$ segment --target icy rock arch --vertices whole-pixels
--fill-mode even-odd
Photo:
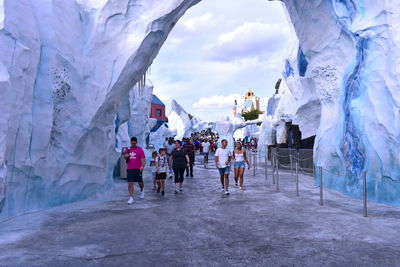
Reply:
[[[105,190],[112,185],[112,170],[118,156],[115,152],[115,116],[122,102],[136,83],[143,87],[144,75],[174,25],[187,9],[201,0],[146,0],[58,1],[0,0],[0,163],[0,218],[28,211],[75,201]],[[390,180],[400,180],[399,148],[399,80],[398,75],[400,63],[399,5],[393,0],[378,1],[372,0],[282,0],[285,4],[299,40],[301,49],[299,73],[289,74],[310,79],[315,88],[321,104],[321,119],[316,141],[315,154],[316,163],[333,172],[343,172],[350,175],[365,170],[375,178],[369,178],[370,200],[400,205],[400,183],[391,183]],[[353,196],[360,196],[361,188],[358,179],[336,177],[332,176],[327,185]]]
[[[58,1],[0,0],[0,213],[0,217],[6,217],[26,212],[82,199],[105,190],[112,185],[112,171],[118,155],[115,151],[115,117],[120,105],[135,85],[143,86],[146,72],[172,28],[187,9],[196,4],[199,0],[148,0]]]

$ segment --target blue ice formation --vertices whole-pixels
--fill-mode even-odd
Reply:
[[[283,0],[295,29],[299,40],[300,48],[296,59],[298,71],[291,75],[285,75],[286,82],[293,92],[317,96],[320,104],[320,120],[315,143],[316,184],[319,184],[319,167],[322,167],[324,185],[356,198],[362,198],[362,175],[366,172],[367,178],[368,200],[400,206],[400,89],[399,67],[400,43],[400,5],[395,1],[351,0],[324,0],[318,1],[296,0]],[[300,121],[300,130],[307,130],[307,126],[303,125],[298,111],[296,116]],[[294,65],[287,60],[285,73],[294,73],[287,70]],[[313,97],[309,97],[311,105]]]
[[[298,52],[298,56],[297,58],[298,62],[298,66],[299,76],[304,77],[307,70],[308,64],[307,60],[301,48],[302,47],[299,47]]]
[[[285,71],[283,73],[284,78],[287,78],[294,75],[294,72],[293,67],[292,67],[290,62],[288,61],[290,60],[286,60],[285,63]]]
[[[161,6],[157,0],[134,1],[126,0],[106,0],[102,1],[80,0],[58,1],[0,0],[0,209],[0,218],[2,218],[83,199],[105,191],[113,185],[113,169],[119,154],[115,147],[119,145],[117,135],[128,132],[126,121],[131,120],[133,128],[143,129],[148,122],[133,118],[124,110],[125,101],[136,84],[140,87],[144,86],[145,74],[171,30],[185,11],[201,0],[165,0]]]

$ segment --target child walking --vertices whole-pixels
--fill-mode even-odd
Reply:
[[[158,190],[157,188],[157,193],[160,193],[160,189],[163,197],[165,194],[165,182],[167,174],[168,168],[168,160],[166,155],[166,151],[164,148],[160,148],[159,151],[159,155],[156,160],[157,180]]]
[[[157,171],[156,160],[158,155],[157,151],[154,151],[152,154],[152,159],[150,161],[150,165],[152,173],[153,183],[153,190],[154,190],[158,189],[156,187],[157,175]]]

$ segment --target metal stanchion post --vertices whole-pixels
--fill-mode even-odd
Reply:
[[[313,177],[315,180],[315,164],[313,162]]]
[[[280,191],[279,186],[279,156],[277,152],[276,163],[276,191],[278,192]]]
[[[290,160],[291,172],[292,177],[293,175],[293,163],[291,149],[289,149],[289,156]]]
[[[265,158],[265,178],[268,179],[268,156],[267,152],[268,153],[267,147],[266,145]]]
[[[365,172],[363,172],[363,216],[366,217],[368,216],[367,207],[367,173]]]
[[[269,162],[268,161],[268,147],[266,144],[265,153],[265,163]]]
[[[298,148],[297,150],[297,160],[298,168],[300,168],[300,153]]]
[[[256,172],[256,163],[255,160],[256,162],[255,157],[255,152],[252,152],[253,164],[253,176],[255,176]]]
[[[296,195],[299,196],[299,166],[297,162],[296,163]]]
[[[258,152],[256,151],[255,150],[254,155],[255,169],[257,169],[258,165]]]
[[[276,181],[275,176],[276,178],[275,173],[275,153],[273,149],[271,151],[271,157],[272,161],[271,162],[272,172],[273,184],[275,184],[275,179]]]
[[[253,164],[252,161],[251,151],[248,151],[247,156],[249,156],[250,154],[249,161],[251,165]]]
[[[320,201],[319,203],[322,207],[323,205],[323,182],[322,171],[322,167],[319,167],[319,171],[320,183]]]

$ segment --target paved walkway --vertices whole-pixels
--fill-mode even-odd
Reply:
[[[115,188],[106,195],[98,198],[21,216],[0,223],[0,266],[219,266],[400,266],[400,209],[370,203],[370,217],[362,218],[362,201],[348,198],[333,191],[325,190],[325,207],[318,206],[319,189],[314,186],[311,176],[300,176],[300,197],[296,197],[293,177],[287,172],[281,171],[281,192],[277,193],[270,179],[266,180],[263,172],[259,171],[256,177],[251,176],[251,171],[246,171],[246,191],[242,193],[233,189],[230,197],[221,194],[217,171],[213,168],[205,170],[202,166],[195,166],[195,177],[186,179],[184,194],[173,195],[172,181],[168,179],[166,196],[162,197],[151,191],[150,175],[146,174],[146,197],[132,205],[127,205],[126,182],[117,181]]]

